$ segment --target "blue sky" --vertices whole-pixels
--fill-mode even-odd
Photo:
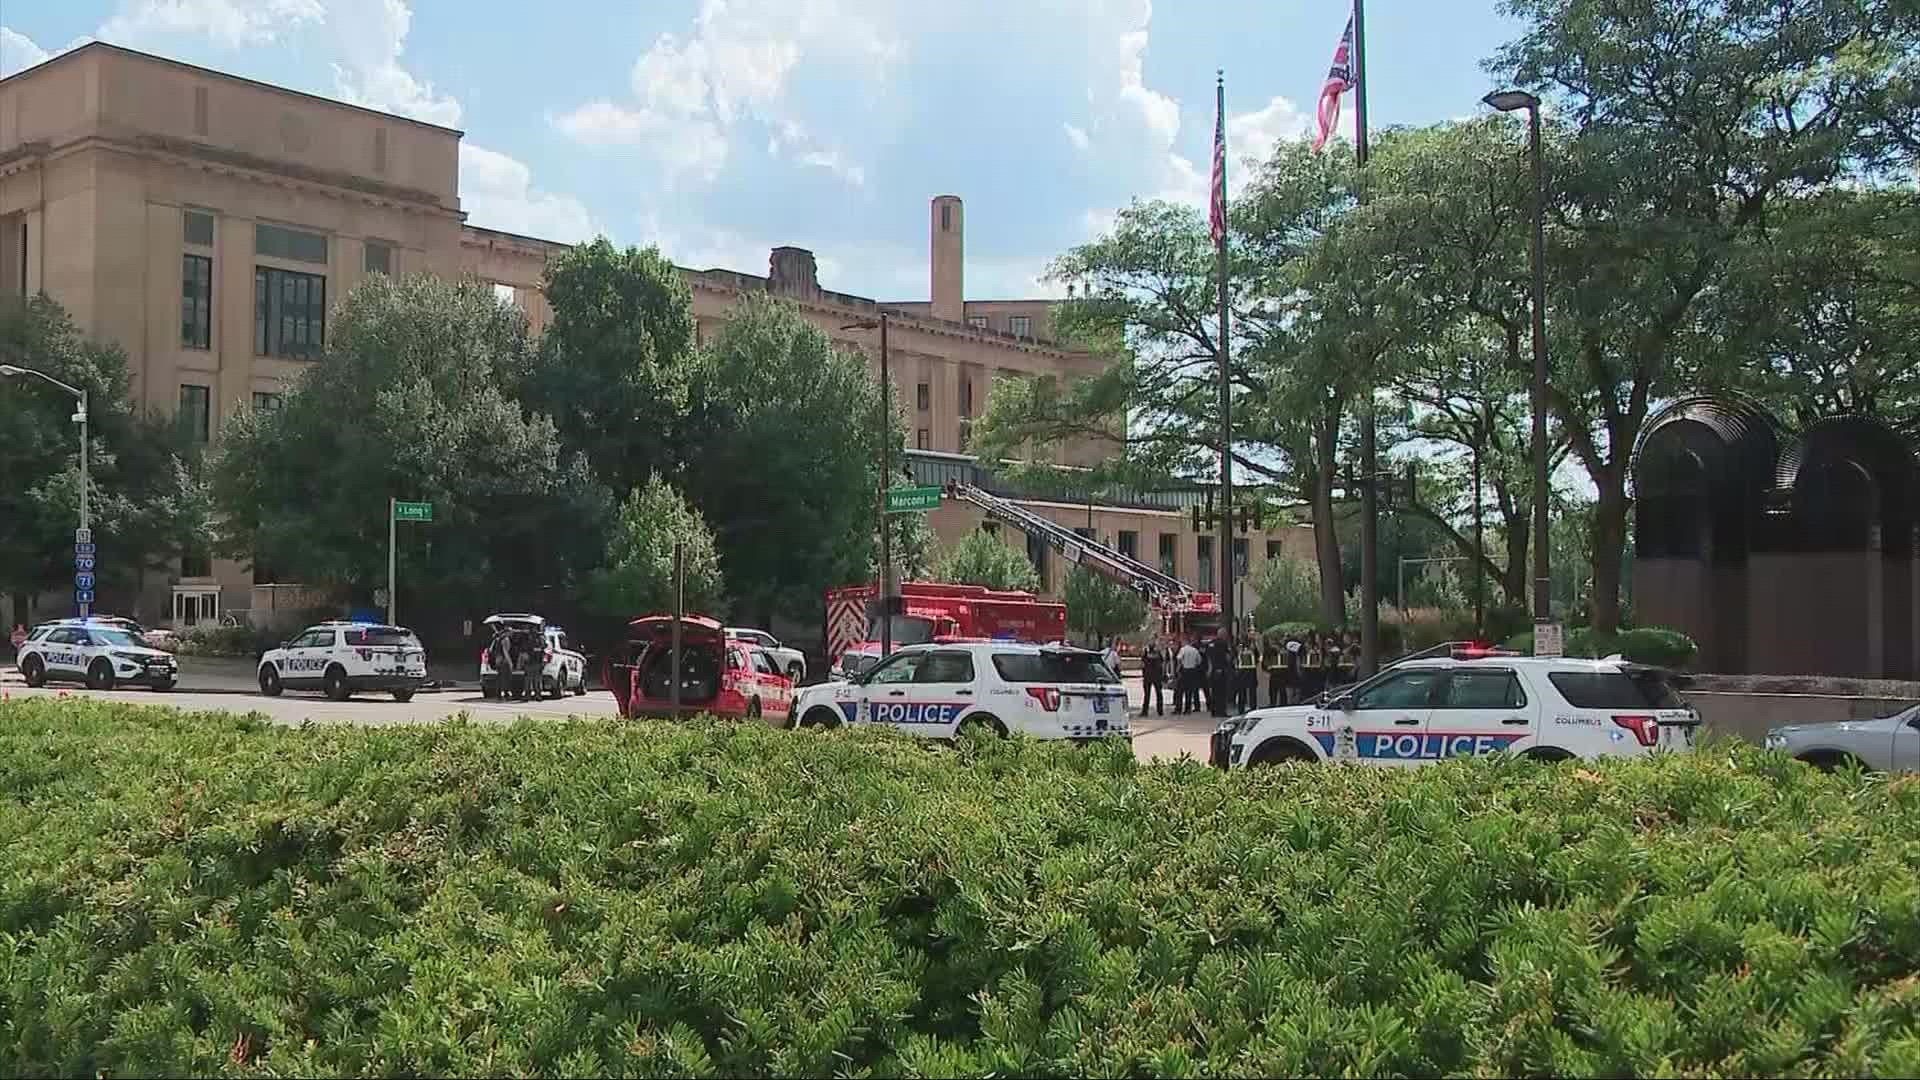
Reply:
[[[1093,235],[1132,198],[1204,200],[1216,68],[1226,69],[1233,177],[1245,178],[1242,155],[1264,156],[1275,139],[1302,134],[1347,12],[1340,0],[953,0],[546,0],[14,0],[0,5],[0,75],[91,37],[464,129],[461,197],[473,223],[572,242],[602,231],[621,243],[657,243],[679,264],[764,273],[770,247],[791,243],[815,251],[823,286],[893,300],[926,298],[927,201],[935,194],[959,194],[967,204],[967,294],[979,298],[1058,294],[1038,280],[1050,258]],[[1429,123],[1472,114],[1490,83],[1479,62],[1517,31],[1490,0],[1377,0],[1369,11],[1370,105],[1375,125]]]

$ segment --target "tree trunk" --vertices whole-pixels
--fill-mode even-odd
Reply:
[[[1615,467],[1598,484],[1598,497],[1589,533],[1594,574],[1591,595],[1593,629],[1599,633],[1615,633],[1620,624],[1620,589],[1627,515],[1631,505],[1624,491],[1623,470]]]
[[[1343,571],[1339,539],[1334,513],[1333,498],[1338,433],[1337,420],[1330,431],[1326,425],[1317,425],[1314,437],[1315,466],[1312,471],[1310,499],[1315,537],[1316,558],[1319,571],[1322,621],[1331,627],[1344,624],[1345,602]]]
[[[1506,566],[1501,578],[1502,590],[1509,605],[1523,609],[1527,608],[1528,585],[1530,578],[1529,556],[1530,550],[1530,523],[1523,518],[1517,521],[1509,517],[1506,523]]]

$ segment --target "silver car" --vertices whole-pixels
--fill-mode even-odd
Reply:
[[[1768,749],[1781,751],[1796,759],[1827,770],[1857,762],[1864,769],[1888,772],[1920,770],[1920,705],[1914,705],[1888,716],[1872,719],[1784,726],[1770,730],[1764,743]]]

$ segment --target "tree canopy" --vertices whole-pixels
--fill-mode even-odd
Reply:
[[[700,512],[657,473],[627,495],[614,521],[606,566],[591,575],[586,592],[591,607],[602,614],[626,617],[674,611],[673,551],[676,543],[682,544],[683,580],[681,598],[685,611],[712,615],[726,610],[726,583],[715,537]]]
[[[938,553],[931,568],[931,577],[935,582],[978,585],[997,590],[1039,591],[1041,583],[1037,571],[1025,554],[1007,546],[998,536],[982,528],[970,532],[952,545]]]

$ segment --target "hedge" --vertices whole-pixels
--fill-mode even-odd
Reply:
[[[1618,654],[1628,661],[1678,669],[1690,665],[1697,656],[1697,644],[1686,634],[1670,629],[1653,627],[1629,629],[1611,635],[1599,633],[1583,626],[1567,633],[1564,648],[1565,656],[1593,658]],[[1531,655],[1533,648],[1533,631],[1527,630],[1504,641],[1504,648]]]
[[[1920,781],[1819,772],[1765,752],[1720,745],[1692,757],[1555,766],[1489,759],[1407,772],[1302,766],[1223,775],[1194,763],[1140,766],[1126,750],[973,740],[950,750],[874,733],[786,733],[751,726],[577,723],[275,729],[256,719],[39,698],[0,706],[0,1073],[5,1075],[1517,1075],[1920,1075]]]

